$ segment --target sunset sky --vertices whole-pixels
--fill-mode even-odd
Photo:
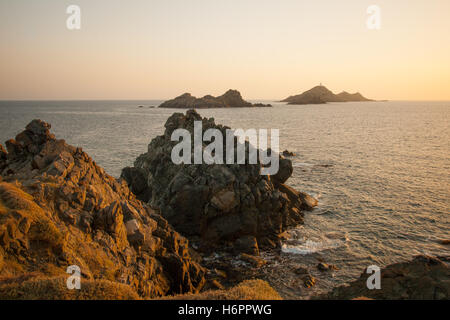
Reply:
[[[333,91],[359,91],[369,98],[397,100],[450,100],[450,0],[342,0],[317,0],[313,1],[291,0],[153,0],[120,1],[116,0],[0,0],[0,99],[167,99],[187,91],[198,96],[209,94],[220,95],[230,88],[238,89],[246,99],[279,99],[304,91],[321,82]],[[66,25],[66,9],[71,3],[81,7],[81,30],[67,30]],[[381,9],[381,30],[369,30],[366,25],[368,5],[377,4]]]

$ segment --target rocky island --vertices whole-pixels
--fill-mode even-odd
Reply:
[[[197,98],[193,96],[189,93],[186,93],[171,100],[166,101],[159,106],[159,108],[174,108],[189,109],[194,108],[198,109],[207,108],[232,108],[255,107],[271,107],[271,104],[260,104],[262,103],[253,104],[244,100],[241,95],[239,91],[235,90],[229,90],[221,96],[216,97],[209,95],[207,95],[201,98]]]
[[[343,102],[370,101],[374,101],[366,98],[359,93],[351,94],[345,91],[338,94],[335,94],[324,86],[323,85],[319,85],[298,95],[291,96],[281,101],[282,102],[286,102],[293,105],[314,104],[324,104],[328,102]]]

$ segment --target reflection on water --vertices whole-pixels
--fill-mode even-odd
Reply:
[[[328,263],[338,265],[341,269],[327,285],[336,285],[359,276],[363,269],[373,263],[381,266],[409,258],[418,253],[449,254],[449,248],[438,244],[437,239],[450,239],[450,128],[450,102],[373,102],[301,106],[288,106],[275,103],[273,108],[218,109],[200,110],[201,115],[215,118],[217,122],[236,128],[280,128],[280,147],[296,153],[293,158],[294,173],[287,183],[298,189],[321,198],[319,207],[306,215],[305,224],[292,232],[293,236],[283,250],[303,264],[318,256]],[[149,141],[155,136],[163,133],[165,120],[176,110],[147,108],[160,101],[97,101],[93,102],[0,102],[0,141],[14,137],[31,119],[38,118],[50,122],[54,133],[71,144],[81,147],[112,175],[119,176],[121,168],[130,165],[138,155],[146,151]]]

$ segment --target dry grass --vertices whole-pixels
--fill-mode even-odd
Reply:
[[[52,278],[40,277],[29,278],[24,277],[13,279],[9,279],[0,282],[0,300],[138,300],[140,296],[129,286],[105,280],[81,280],[81,290],[68,290],[66,284],[67,276],[61,276]]]
[[[45,214],[44,210],[35,203],[33,197],[12,184],[8,183],[0,183],[0,214],[2,214],[2,218],[0,220],[4,226],[9,225],[9,233],[13,230],[20,229],[19,224],[20,222],[16,215],[21,215],[21,219],[25,219],[29,221],[31,225],[29,230],[21,230],[28,234],[29,241],[38,241],[47,243],[52,248],[62,248],[64,244],[63,236],[59,230],[49,218]],[[15,238],[15,234],[13,234],[12,237]]]
[[[24,210],[32,212],[38,211],[38,212],[42,211],[41,208],[34,203],[34,198],[17,187],[9,183],[4,182],[0,184],[0,198],[2,201],[4,206],[8,208],[13,208],[19,210]]]
[[[188,300],[280,300],[282,299],[278,293],[266,281],[260,280],[245,280],[238,285],[228,290],[211,290],[196,294],[188,294],[164,297],[161,299]]]

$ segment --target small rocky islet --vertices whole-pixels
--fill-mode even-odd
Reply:
[[[269,104],[265,104],[259,103],[253,104],[244,100],[241,95],[239,91],[230,89],[225,93],[223,95],[215,97],[211,95],[207,95],[201,98],[197,98],[193,96],[189,93],[185,93],[173,99],[163,102],[158,108],[172,108],[189,109],[196,108],[194,109],[217,108],[238,108],[261,107],[273,107]]]
[[[210,119],[203,118],[192,109],[185,113],[175,113],[166,121],[164,134],[153,139],[146,152],[137,158],[133,167],[124,168],[120,179],[110,176],[80,148],[71,146],[50,133],[50,124],[37,119],[30,122],[23,131],[0,147],[0,299],[148,299],[175,295],[177,299],[205,298],[212,299],[279,299],[278,286],[286,275],[279,271],[280,249],[286,230],[303,222],[304,212],[317,206],[317,200],[285,184],[293,171],[291,160],[280,155],[280,172],[273,176],[259,176],[260,165],[174,165],[170,160],[171,141],[170,134],[177,128],[192,130],[194,121],[202,121],[204,131],[209,128],[227,129]],[[411,261],[389,266],[382,270],[383,289],[374,291],[364,290],[364,275],[353,283],[316,298],[323,299],[351,299],[363,296],[376,299],[448,299],[450,290],[449,258],[420,256]],[[80,266],[83,286],[81,290],[66,290],[67,268],[70,264]],[[291,270],[307,290],[321,279],[313,277],[306,268]],[[322,263],[316,267],[325,275],[340,268]],[[273,254],[274,259],[266,259],[267,253]]]
[[[335,94],[323,85],[319,85],[312,88],[300,94],[291,96],[281,101],[282,102],[286,102],[291,105],[318,104],[325,104],[329,102],[362,102],[375,101],[370,99],[366,98],[358,92],[358,93],[351,94],[345,91],[338,94]]]

